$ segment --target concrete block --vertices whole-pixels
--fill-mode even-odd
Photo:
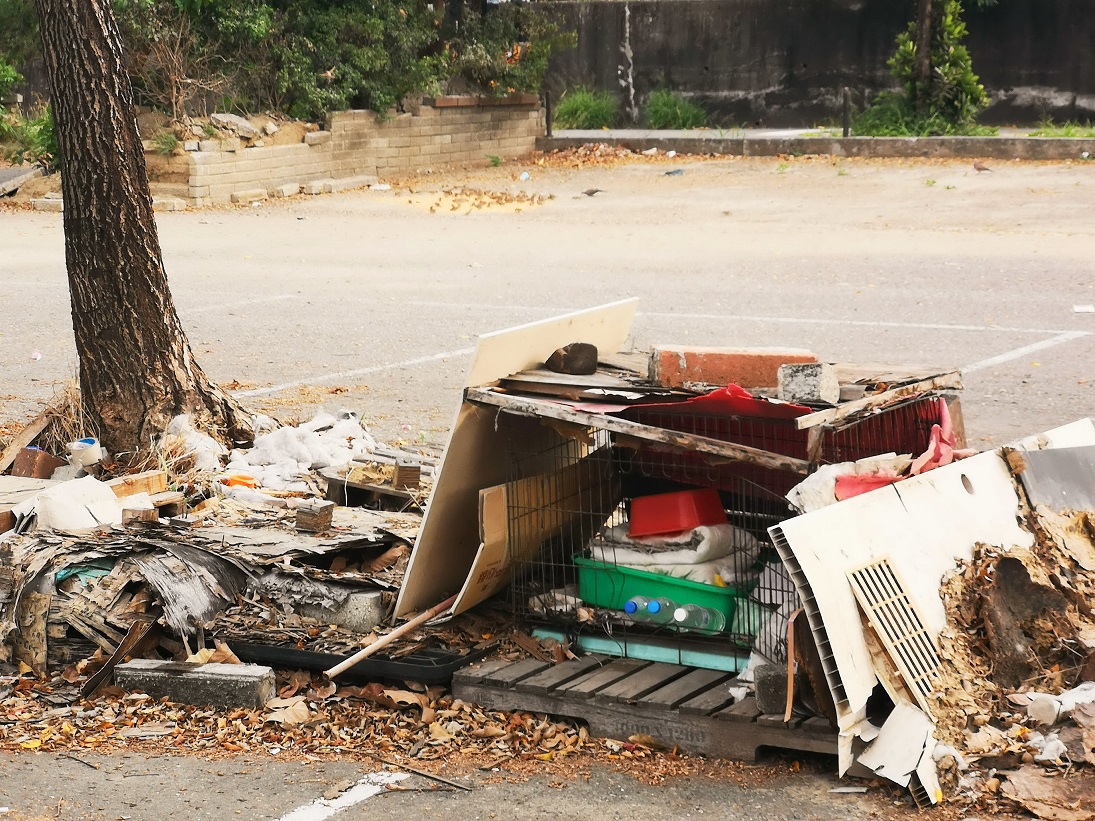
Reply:
[[[31,204],[34,209],[39,211],[54,212],[63,212],[63,200],[59,198],[55,198],[45,197],[47,198],[32,199]]]
[[[385,615],[385,609],[382,600],[382,594],[378,591],[363,591],[351,593],[342,604],[335,608],[329,609],[314,605],[299,605],[298,610],[301,616],[313,618],[325,624],[334,625],[362,634],[368,634],[383,622]]]
[[[231,201],[235,203],[244,203],[267,199],[267,191],[263,188],[257,188],[231,192]]]
[[[327,186],[332,185],[334,181],[330,179],[320,179],[307,182],[303,185],[303,191],[305,194],[314,195],[325,193]]]
[[[333,134],[329,131],[315,131],[304,134],[304,144],[311,146],[317,146],[330,142]]]
[[[755,692],[757,707],[763,714],[783,714],[786,708],[787,688],[787,671],[785,666],[773,664],[762,664],[755,669]]]
[[[755,348],[677,347],[657,346],[652,350],[650,364],[650,379],[656,383],[668,387],[678,387],[690,382],[699,382],[722,386],[734,383],[746,388],[757,387],[778,387],[778,369],[784,364],[817,363],[817,356],[811,352],[801,349]]]
[[[229,708],[260,708],[275,695],[275,677],[271,668],[257,665],[212,663],[203,665],[143,659],[136,659],[114,668],[115,683],[123,689],[140,691],[156,698],[168,698],[174,702],[204,706],[208,705]]]
[[[832,365],[820,363],[807,364],[788,364],[780,366],[778,373],[778,398],[784,401],[800,403],[819,403],[835,405],[840,401],[840,387],[836,372]]]
[[[204,139],[199,141],[199,150],[202,152],[217,152],[221,150],[221,140]]]
[[[300,193],[301,189],[300,183],[288,183],[276,187],[270,190],[271,196],[281,198],[294,196]]]
[[[231,137],[220,141],[220,149],[221,151],[233,153],[241,151],[243,147],[242,142],[239,137]]]
[[[186,210],[187,204],[184,199],[176,197],[153,197],[152,201],[153,211],[177,211]]]
[[[184,150],[188,152],[196,152],[200,150],[200,140],[186,140],[183,144]]]
[[[335,179],[325,181],[324,186],[324,193],[334,193],[347,190],[364,187],[378,183],[377,177],[372,175],[357,176]]]

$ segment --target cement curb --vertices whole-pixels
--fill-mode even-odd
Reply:
[[[678,133],[630,135],[622,135],[605,132],[599,136],[569,136],[541,137],[537,139],[536,148],[545,152],[578,147],[592,142],[624,147],[638,152],[655,147],[662,151],[675,151],[679,154],[710,154],[753,157],[769,157],[781,155],[829,155],[839,157],[885,158],[980,158],[998,160],[1080,160],[1085,152],[1095,160],[1095,139],[1016,137],[927,137],[923,138],[859,137],[736,137],[682,136]]]

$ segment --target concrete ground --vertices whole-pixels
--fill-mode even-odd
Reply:
[[[811,347],[822,359],[959,366],[967,372],[964,406],[972,445],[988,447],[1094,413],[1095,314],[1074,309],[1095,302],[1095,224],[1090,219],[1095,164],[1001,164],[979,174],[965,161],[839,161],[816,158],[700,161],[678,158],[619,165],[593,157],[579,167],[526,164],[392,181],[393,188],[235,208],[158,215],[165,259],[180,314],[199,360],[214,379],[230,385],[252,406],[292,417],[344,406],[359,409],[381,437],[443,442],[477,334],[633,295],[642,297],[634,342]],[[244,758],[211,762],[138,753],[92,760],[100,769],[53,754],[1,756],[0,802],[20,818],[282,818],[322,794],[332,782],[376,770],[369,762],[306,763]],[[664,817],[823,818],[895,817],[891,796],[831,794],[838,782],[824,770],[781,767],[762,780],[692,775],[654,788],[601,766],[560,786],[549,774],[512,784],[504,774],[473,773],[474,793],[385,793],[343,810],[340,817],[555,818],[613,819],[650,812]],[[60,216],[0,207],[0,421],[28,419],[75,370]],[[289,818],[324,818],[329,806]]]

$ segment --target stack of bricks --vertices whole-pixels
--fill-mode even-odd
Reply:
[[[310,132],[301,144],[229,150],[189,152],[189,184],[185,191],[190,205],[203,205],[263,199],[267,196],[288,196],[302,189],[310,194],[368,185],[376,176],[412,172],[425,168],[484,161],[489,156],[509,158],[533,152],[537,136],[543,133],[543,114],[535,97],[523,95],[511,100],[473,97],[436,98],[432,106],[424,105],[417,111],[383,118],[370,111],[342,111],[330,116],[329,131]]]

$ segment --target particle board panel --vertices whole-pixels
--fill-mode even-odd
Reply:
[[[626,703],[635,701],[681,677],[686,673],[688,668],[664,663],[655,663],[622,679],[596,694],[595,700],[601,702],[605,701]]]
[[[591,670],[601,668],[606,661],[605,657],[593,655],[574,660],[559,663],[516,683],[516,688],[520,691],[541,694],[545,694],[554,690],[559,686],[582,676]]]
[[[637,671],[649,666],[651,662],[635,659],[621,659],[613,661],[605,667],[587,674],[566,684],[559,688],[560,692],[569,697],[583,699],[589,698],[599,691],[613,684]]]
[[[700,668],[692,670],[671,683],[652,692],[640,699],[638,704],[656,707],[676,708],[682,703],[712,689],[712,688],[733,678],[732,674]]]

